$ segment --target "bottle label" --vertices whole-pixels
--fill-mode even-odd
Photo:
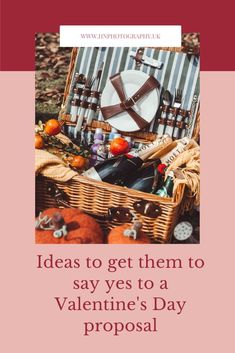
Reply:
[[[156,196],[157,195],[161,197],[167,197],[165,198],[169,197],[167,193],[167,190],[165,186],[164,186],[156,192]]]
[[[83,173],[83,175],[89,178],[90,178],[94,179],[98,181],[102,181],[102,180],[94,167],[91,167],[90,169]]]
[[[143,160],[147,159],[149,156],[157,151],[159,147],[172,141],[169,135],[163,135],[162,137],[158,139],[151,143],[144,146],[138,151],[137,152],[137,156],[141,158]]]
[[[176,147],[164,156],[161,159],[162,163],[166,164],[167,165],[171,164],[176,157],[180,154],[186,150],[190,147],[190,139],[186,137],[185,137],[178,142]]]

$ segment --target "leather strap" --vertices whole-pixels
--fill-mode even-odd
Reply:
[[[146,95],[147,93],[156,88],[159,88],[159,82],[152,76],[150,76],[140,88],[131,98],[135,103]]]
[[[168,119],[164,118],[158,118],[158,123],[162,125],[165,125],[166,124],[166,120]]]
[[[183,129],[185,124],[183,121],[176,121],[175,126],[180,129]]]
[[[137,92],[131,97],[127,99],[126,98],[122,82],[120,72],[110,78],[111,82],[113,85],[120,99],[120,103],[112,106],[102,107],[101,111],[105,120],[109,119],[125,111],[131,116],[141,130],[149,123],[144,119],[140,115],[131,107],[148,93],[159,86],[158,81],[152,76],[150,76]]]
[[[139,48],[137,51],[136,56],[134,58],[136,62],[136,68],[138,68],[139,69],[142,63],[142,59],[144,52],[144,48]]]
[[[81,107],[87,109],[89,104],[87,100],[83,101],[81,101],[80,106]]]
[[[175,126],[175,120],[167,119],[166,124],[167,125],[173,127]]]
[[[95,111],[97,110],[98,104],[96,103],[91,103],[87,101],[82,101],[80,105],[80,107],[87,109],[89,109],[87,108],[91,109]]]
[[[91,94],[91,90],[89,89],[84,89],[82,94],[83,94],[84,97],[89,97]]]
[[[84,88],[77,87],[79,88],[75,88],[73,92],[74,92],[74,94],[82,95],[83,89]]]
[[[94,98],[99,99],[100,93],[101,92],[95,91],[91,91],[91,94]]]
[[[98,106],[98,104],[96,103],[90,103],[89,108],[92,110],[96,111]]]
[[[80,104],[80,99],[73,99],[71,103],[72,106],[79,106]]]

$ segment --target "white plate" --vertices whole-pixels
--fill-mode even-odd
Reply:
[[[132,107],[137,113],[147,121],[146,125],[152,121],[156,114],[157,110],[159,106],[159,90],[156,88],[147,94]],[[149,77],[149,75],[143,72],[134,70],[127,70],[120,73],[126,97],[127,98],[131,97],[145,82]],[[131,132],[135,131],[140,130],[138,126],[131,116],[126,112],[122,112],[116,116],[106,120],[109,124],[118,130],[127,132]],[[101,97],[101,107],[111,106],[120,103],[120,99],[115,89],[110,80],[108,80]]]

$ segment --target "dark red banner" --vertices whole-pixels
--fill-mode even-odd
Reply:
[[[153,0],[129,2],[121,0],[116,1],[105,0],[93,2],[71,0],[64,2],[44,0],[36,1],[23,0],[19,1],[1,0],[1,36],[0,69],[4,71],[28,71],[34,70],[34,38],[36,32],[59,32],[59,25],[66,25],[91,24],[98,25],[105,24],[110,25],[115,24],[138,25],[182,25],[182,32],[201,32],[201,69],[205,71],[235,71],[235,52],[232,35],[234,18],[234,6],[232,1],[215,2],[211,4],[205,1],[201,4],[193,1],[157,1]]]

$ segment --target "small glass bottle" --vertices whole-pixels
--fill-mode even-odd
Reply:
[[[109,132],[109,136],[108,139],[110,143],[114,138],[114,135],[119,132],[114,128],[112,127],[110,134]]]
[[[121,134],[119,133],[114,133],[113,139],[121,137]]]
[[[174,175],[173,171],[170,171],[163,185],[156,193],[156,195],[161,196],[159,197],[171,198],[173,193],[174,181]]]
[[[129,136],[125,136],[124,139],[128,142],[129,146],[129,150],[131,150],[133,146],[132,138]]]
[[[103,142],[104,139],[103,132],[102,128],[96,128],[94,136],[94,142],[96,142],[94,143]]]

